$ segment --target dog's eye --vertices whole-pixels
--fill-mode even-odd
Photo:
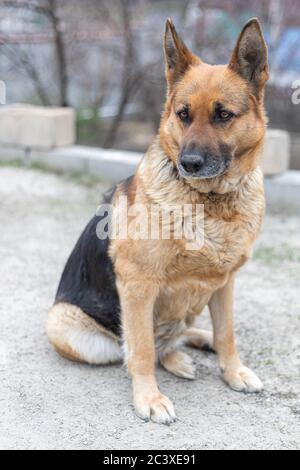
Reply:
[[[189,112],[187,108],[183,108],[183,109],[179,111],[176,113],[178,118],[183,122],[186,123],[189,121]]]
[[[218,110],[216,114],[216,120],[218,121],[225,122],[231,120],[234,116],[234,114],[228,111],[224,110]]]
[[[224,120],[226,120],[230,117],[230,113],[229,113],[226,111],[222,111],[220,114],[220,118]]]

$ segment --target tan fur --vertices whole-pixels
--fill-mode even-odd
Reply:
[[[78,307],[65,303],[58,303],[52,307],[48,315],[46,326],[46,332],[50,341],[58,353],[62,356],[70,360],[77,362],[88,362],[92,364],[102,363],[92,358],[88,360],[86,355],[76,350],[74,338],[80,338],[80,336],[88,335],[97,341],[101,342],[104,338],[108,345],[110,340],[113,347],[118,344],[118,339],[115,335],[99,325],[98,323],[88,316]]]
[[[260,229],[265,207],[264,198],[263,178],[259,163],[267,122],[262,101],[264,80],[261,86],[259,99],[250,91],[250,87],[237,73],[225,66],[211,66],[189,56],[181,62],[181,70],[190,61],[187,69],[178,82],[174,84],[174,74],[167,68],[169,91],[158,138],[153,143],[137,170],[130,193],[130,204],[137,203],[148,206],[158,204],[205,204],[205,239],[203,249],[196,251],[186,251],[185,240],[117,240],[112,243],[110,252],[116,271],[121,302],[125,342],[127,346],[128,368],[133,379],[135,404],[138,415],[144,416],[142,409],[148,409],[148,417],[155,413],[157,419],[157,401],[153,411],[152,401],[157,399],[157,385],[154,377],[155,349],[158,351],[161,363],[167,370],[182,377],[193,378],[194,373],[189,359],[176,349],[181,341],[188,340],[191,345],[201,347],[206,345],[213,346],[218,354],[223,376],[232,388],[241,391],[258,391],[262,384],[251,371],[243,366],[236,350],[233,327],[233,281],[235,273],[251,256],[253,244]],[[234,148],[234,158],[227,173],[220,177],[205,180],[174,178],[174,166],[183,143],[195,140],[203,146],[221,141]],[[240,117],[228,126],[214,127],[208,119],[215,101],[230,103],[231,109]],[[209,304],[214,326],[214,342],[209,334],[205,334],[189,329],[195,318]],[[187,130],[178,120],[175,111],[187,101],[193,112],[193,123]],[[160,421],[168,423],[171,419],[172,409],[161,407],[170,411],[168,419],[163,411]],[[118,207],[118,197],[123,193],[121,185],[114,200]]]
[[[185,343],[189,346],[199,349],[209,350],[214,351],[214,341],[213,334],[209,331],[201,330],[197,328],[188,328],[185,333]]]
[[[242,364],[236,348],[233,323],[233,286],[236,272],[251,256],[253,244],[260,228],[265,208],[263,178],[259,165],[267,121],[263,104],[264,86],[268,76],[267,62],[259,72],[255,71],[255,86],[243,78],[250,70],[243,68],[246,54],[259,44],[266,56],[261,30],[256,20],[247,25],[240,37],[229,66],[212,66],[204,63],[190,52],[178,36],[173,25],[168,21],[165,39],[166,73],[168,84],[168,95],[158,135],[141,162],[130,185],[120,184],[114,196],[115,211],[119,210],[119,196],[127,196],[129,205],[142,204],[146,207],[177,204],[204,204],[204,246],[197,250],[187,250],[186,240],[149,240],[117,239],[110,242],[110,254],[116,275],[121,306],[126,358],[129,372],[132,377],[135,408],[140,417],[167,424],[175,420],[175,413],[171,401],[160,393],[155,378],[155,362],[157,357],[166,369],[176,375],[194,379],[195,371],[191,358],[177,349],[184,343],[200,348],[211,347],[217,352],[224,379],[234,390],[252,392],[260,390],[262,385],[255,375]],[[224,175],[208,179],[180,178],[176,169],[180,151],[184,145],[192,142],[203,148],[207,146],[216,151],[221,142],[232,150],[232,162]],[[65,336],[70,323],[104,335],[109,334],[75,307],[58,304],[50,314],[47,329],[51,341],[60,352],[77,360],[83,360],[71,350]],[[235,112],[236,118],[226,125],[214,126],[211,117],[216,102],[221,102]],[[213,323],[214,335],[193,328],[194,319],[209,305]],[[178,118],[178,110],[187,103],[192,116],[192,123],[186,127]],[[128,222],[135,221],[135,215],[130,215]]]
[[[175,350],[168,353],[163,356],[160,360],[163,367],[171,373],[179,377],[187,379],[195,379],[195,366],[191,357],[187,354],[179,350]]]

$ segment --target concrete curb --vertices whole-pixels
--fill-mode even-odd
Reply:
[[[261,166],[265,176],[272,176],[277,175],[286,171],[290,168],[291,140],[289,133],[285,131],[278,129],[268,129],[266,136],[264,145],[264,149],[261,161]]]
[[[27,163],[36,163],[53,170],[57,170],[65,172],[82,172],[97,176],[113,183],[117,182],[133,174],[143,155],[141,153],[122,151],[101,149],[97,148],[80,146],[74,146],[62,148],[58,148],[47,151],[41,149],[27,150],[21,147],[1,146],[0,148],[0,160],[6,161],[21,160]]]
[[[50,168],[66,171],[72,171],[85,172],[89,174],[101,177],[102,179],[110,181],[114,183],[133,174],[142,157],[142,154],[111,150],[100,149],[78,146],[72,146],[74,147],[56,149],[46,153],[35,151],[31,153],[31,161],[43,164]]]
[[[266,192],[267,208],[273,211],[278,212],[287,211],[288,213],[293,212],[300,214],[300,171],[294,171],[288,171],[275,177],[265,178],[265,188]]]
[[[143,155],[141,153],[102,149],[80,146],[75,146],[64,148],[54,149],[46,152],[43,150],[25,150],[21,148],[15,148],[3,146],[0,149],[0,160],[22,160],[26,163],[36,163],[53,170],[59,170],[65,172],[76,172],[87,173],[91,175],[100,177],[104,180],[115,183],[133,174]],[[279,175],[265,178],[265,184],[267,204],[268,208],[272,211],[293,211],[300,212],[300,172],[296,171],[289,171]]]
[[[24,148],[42,148],[46,150],[56,147],[70,146],[74,144],[76,139],[76,130],[75,126],[76,116],[75,109],[71,108],[45,107],[29,105],[30,104],[14,104],[0,107],[0,140],[1,144],[23,147]]]

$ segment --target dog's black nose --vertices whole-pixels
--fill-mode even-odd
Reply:
[[[182,167],[186,173],[191,174],[195,174],[199,172],[202,168],[204,164],[204,158],[202,155],[184,154],[181,157],[180,162]]]

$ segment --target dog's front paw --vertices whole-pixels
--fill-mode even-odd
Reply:
[[[135,406],[136,414],[142,419],[146,421],[152,420],[154,422],[161,424],[169,425],[176,421],[176,416],[172,402],[165,396],[158,392],[158,393],[152,396],[143,397],[139,396],[135,398]]]
[[[223,377],[224,379],[232,389],[238,392],[251,393],[257,393],[263,390],[263,385],[259,378],[249,369],[244,366],[239,367],[241,368],[236,369],[232,369],[228,368],[223,371]]]

